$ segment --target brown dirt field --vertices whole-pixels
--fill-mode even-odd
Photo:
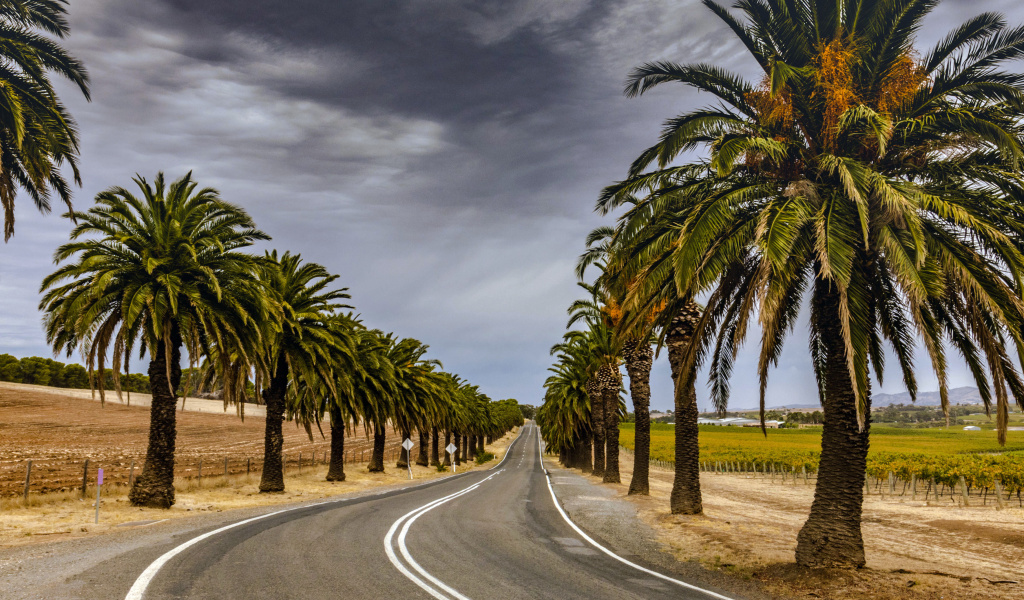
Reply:
[[[95,489],[90,487],[89,500],[82,500],[78,491],[32,495],[27,506],[20,499],[0,499],[0,547],[67,540],[117,531],[124,527],[143,527],[167,519],[186,518],[204,512],[215,512],[248,507],[277,505],[345,495],[362,495],[383,488],[399,487],[453,474],[449,471],[440,473],[434,468],[413,466],[414,481],[410,481],[408,470],[395,468],[393,460],[385,465],[385,473],[368,473],[365,461],[346,465],[346,480],[342,482],[325,482],[327,465],[288,470],[285,478],[286,492],[260,495],[257,490],[259,479],[257,474],[184,480],[179,478],[175,480],[176,503],[168,510],[132,507],[127,502],[127,486],[103,486],[99,524],[94,523]],[[518,432],[518,428],[486,447],[496,459],[480,466],[472,462],[458,467],[458,472],[493,469],[500,461]]]
[[[615,486],[620,496],[637,504],[641,518],[659,532],[659,541],[680,560],[693,561],[762,582],[768,591],[780,597],[805,597],[829,599],[928,600],[941,598],[970,600],[1024,598],[1024,510],[1015,507],[997,511],[993,506],[962,508],[953,503],[867,496],[862,520],[868,567],[852,571],[829,569],[801,569],[793,563],[797,534],[809,512],[815,486],[801,482],[785,484],[746,474],[701,474],[704,514],[699,516],[670,515],[667,508],[673,473],[651,467],[650,497],[625,496],[632,473],[632,456],[621,455],[622,484]]]
[[[32,460],[30,493],[47,493],[67,491],[81,486],[84,460],[89,459],[89,480],[94,483],[97,468],[102,466],[106,483],[127,484],[133,459],[137,476],[141,471],[148,437],[149,408],[123,405],[111,400],[103,406],[92,400],[65,394],[59,388],[43,388],[35,390],[0,385],[0,498],[23,494],[27,460]],[[248,458],[254,473],[261,469],[265,418],[249,416],[242,421],[230,409],[225,415],[178,410],[177,425],[176,474],[178,478],[192,478],[198,475],[199,459],[203,460],[203,477],[224,475],[224,458],[228,459],[229,475],[246,474]],[[309,465],[314,456],[319,464],[330,447],[329,436],[323,439],[315,428],[312,442],[304,430],[286,421],[284,449],[289,470],[297,468],[300,451],[304,465]],[[367,459],[371,445],[360,428],[355,436],[346,438],[346,463]],[[400,445],[400,438],[392,431],[388,438],[388,457],[394,456]]]

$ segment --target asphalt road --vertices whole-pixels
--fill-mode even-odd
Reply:
[[[542,465],[536,426],[526,425],[502,462],[491,469],[453,476],[418,486],[362,498],[332,501],[265,514],[153,543],[101,562],[63,588],[68,597],[146,599],[318,599],[322,598],[477,599],[557,598],[590,600],[650,598],[701,599],[729,597],[694,589],[674,575],[663,575],[637,557],[614,558],[601,540],[586,533],[586,523],[572,526],[553,497],[559,482],[552,484]]]

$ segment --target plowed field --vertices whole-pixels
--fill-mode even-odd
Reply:
[[[90,485],[95,482],[96,468],[103,468],[105,482],[127,484],[134,460],[134,475],[139,475],[144,460],[148,433],[149,407],[126,406],[108,397],[106,404],[69,394],[58,388],[31,389],[0,383],[0,496],[23,494],[28,460],[32,460],[30,492],[64,491],[82,486],[85,461],[89,459],[88,476]],[[243,421],[229,408],[225,415],[179,410],[177,420],[176,477],[198,477],[200,459],[204,476],[224,475],[226,461],[229,474],[245,473],[248,468],[257,473],[261,467],[265,422],[263,417],[247,416]],[[300,452],[303,465],[326,460],[330,444],[315,428],[312,442],[303,429],[287,421],[284,426],[284,450],[288,469],[299,468]],[[346,438],[346,462],[360,462],[368,458],[371,445],[360,429],[358,435]],[[401,441],[393,431],[389,433],[386,457],[394,458]]]

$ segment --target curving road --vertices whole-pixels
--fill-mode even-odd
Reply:
[[[612,553],[570,521],[554,498],[555,489],[540,459],[540,443],[535,426],[527,423],[501,463],[490,470],[457,475],[410,488],[353,500],[338,500],[266,514],[215,529],[185,541],[171,540],[135,562],[131,577],[120,584],[127,600],[188,599],[297,599],[330,598],[469,599],[546,598],[590,600],[648,598],[722,599],[728,597],[704,590]]]

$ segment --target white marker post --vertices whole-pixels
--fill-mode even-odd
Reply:
[[[456,459],[454,455],[458,447],[451,443],[444,449],[449,453],[453,468],[453,473],[457,472],[456,469]]]
[[[410,479],[413,479],[413,475],[411,467],[412,460],[411,457],[411,450],[414,445],[414,443],[410,438],[406,438],[402,444],[402,447],[406,450],[407,454],[407,464],[409,469]]]
[[[103,482],[103,468],[98,468],[97,481],[96,500],[95,513],[95,523],[98,524],[98,520],[100,504],[100,494],[101,486]]]

